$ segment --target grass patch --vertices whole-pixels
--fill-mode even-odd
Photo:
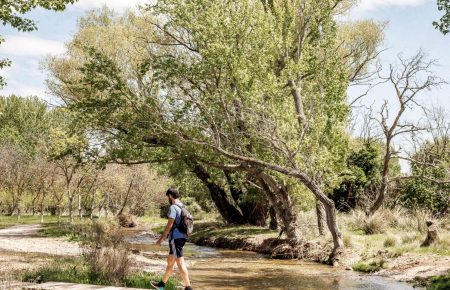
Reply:
[[[138,222],[142,224],[142,223],[147,224],[161,225],[167,223],[167,219],[159,217],[160,216],[140,216],[142,217],[138,217]]]
[[[26,273],[22,278],[23,281],[28,282],[36,282],[43,283],[52,281],[53,282],[64,282],[82,284],[88,284],[108,286],[117,286],[134,288],[155,289],[150,285],[150,281],[159,281],[161,277],[150,273],[138,272],[134,272],[129,275],[120,281],[114,283],[114,282],[101,278],[90,272],[86,266],[80,262],[76,264],[71,263],[64,266],[54,265],[44,267],[35,271]],[[171,278],[166,285],[166,289],[170,290],[174,290],[180,283],[176,280]]]
[[[278,232],[276,230],[272,230],[265,228],[254,226],[245,225],[233,226],[226,226],[222,224],[218,223],[210,222],[200,222],[195,225],[194,229],[194,233],[191,237],[194,239],[214,237],[220,237],[239,238],[262,235],[270,237],[276,237]]]
[[[353,270],[366,273],[371,273],[376,272],[386,267],[386,261],[382,259],[381,260],[377,260],[369,262],[360,261],[360,262],[355,263],[352,267]]]
[[[347,248],[351,248],[353,247],[353,243],[352,239],[350,235],[344,235],[343,238],[344,246]]]
[[[0,216],[0,228],[5,228],[10,227],[15,225],[30,224],[40,224],[40,216],[38,215],[25,215],[21,217],[19,221],[17,220],[17,216]],[[45,215],[44,218],[44,223],[42,224],[54,224],[58,222],[58,218],[57,216]],[[69,221],[69,217],[65,216],[61,218],[61,223],[65,223]]]
[[[49,223],[43,225],[42,229],[38,232],[37,236],[42,237],[72,237],[73,235],[73,227],[67,224]]]

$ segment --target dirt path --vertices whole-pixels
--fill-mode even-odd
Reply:
[[[77,243],[68,241],[62,238],[42,237],[36,237],[37,232],[43,228],[40,224],[34,225],[19,225],[0,230],[0,276],[4,276],[10,273],[16,273],[36,268],[54,260],[57,257],[76,257],[82,254],[81,249]],[[146,271],[155,272],[162,272],[165,268],[165,261],[160,259],[153,259],[138,255],[131,254],[130,256],[135,260],[135,268]]]
[[[41,225],[18,225],[12,227],[0,230],[0,249],[8,251],[32,253],[40,253],[53,255],[70,256],[77,256],[82,254],[78,244],[67,241],[61,238],[45,238],[35,237],[36,233],[41,229]]]

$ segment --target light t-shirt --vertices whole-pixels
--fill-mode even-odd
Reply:
[[[171,205],[169,209],[168,218],[171,218],[175,220],[173,227],[175,227],[170,231],[169,236],[169,240],[177,239],[182,238],[187,238],[187,234],[180,232],[176,225],[179,225],[181,222],[181,209],[179,206],[183,207],[182,206],[184,205],[180,202],[175,203],[180,206],[172,205]]]

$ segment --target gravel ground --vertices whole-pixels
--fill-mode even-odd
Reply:
[[[0,276],[9,273],[16,273],[17,271],[28,270],[44,264],[49,261],[54,260],[56,256],[64,256],[75,257],[81,255],[81,250],[77,243],[68,241],[61,238],[47,238],[35,237],[36,233],[41,229],[41,225],[18,225],[12,227],[0,230]],[[154,259],[145,257],[141,255],[130,254],[135,261],[136,268],[146,271],[157,272],[163,272],[165,268],[165,259]]]
[[[42,225],[18,225],[12,227],[0,230],[0,249],[9,251],[33,253],[41,253],[53,255],[73,256],[77,256],[81,255],[80,247],[75,243],[69,242],[60,238],[44,238],[32,237],[38,232]]]

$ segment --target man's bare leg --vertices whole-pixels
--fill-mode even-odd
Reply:
[[[176,260],[174,255],[169,255],[167,258],[167,265],[165,273],[162,279],[162,280],[166,284],[173,272],[173,270]]]
[[[191,286],[189,278],[188,271],[184,258],[185,257],[179,257],[181,258],[177,258],[176,261],[179,271],[179,273],[182,279],[183,283],[185,287],[190,286]]]

